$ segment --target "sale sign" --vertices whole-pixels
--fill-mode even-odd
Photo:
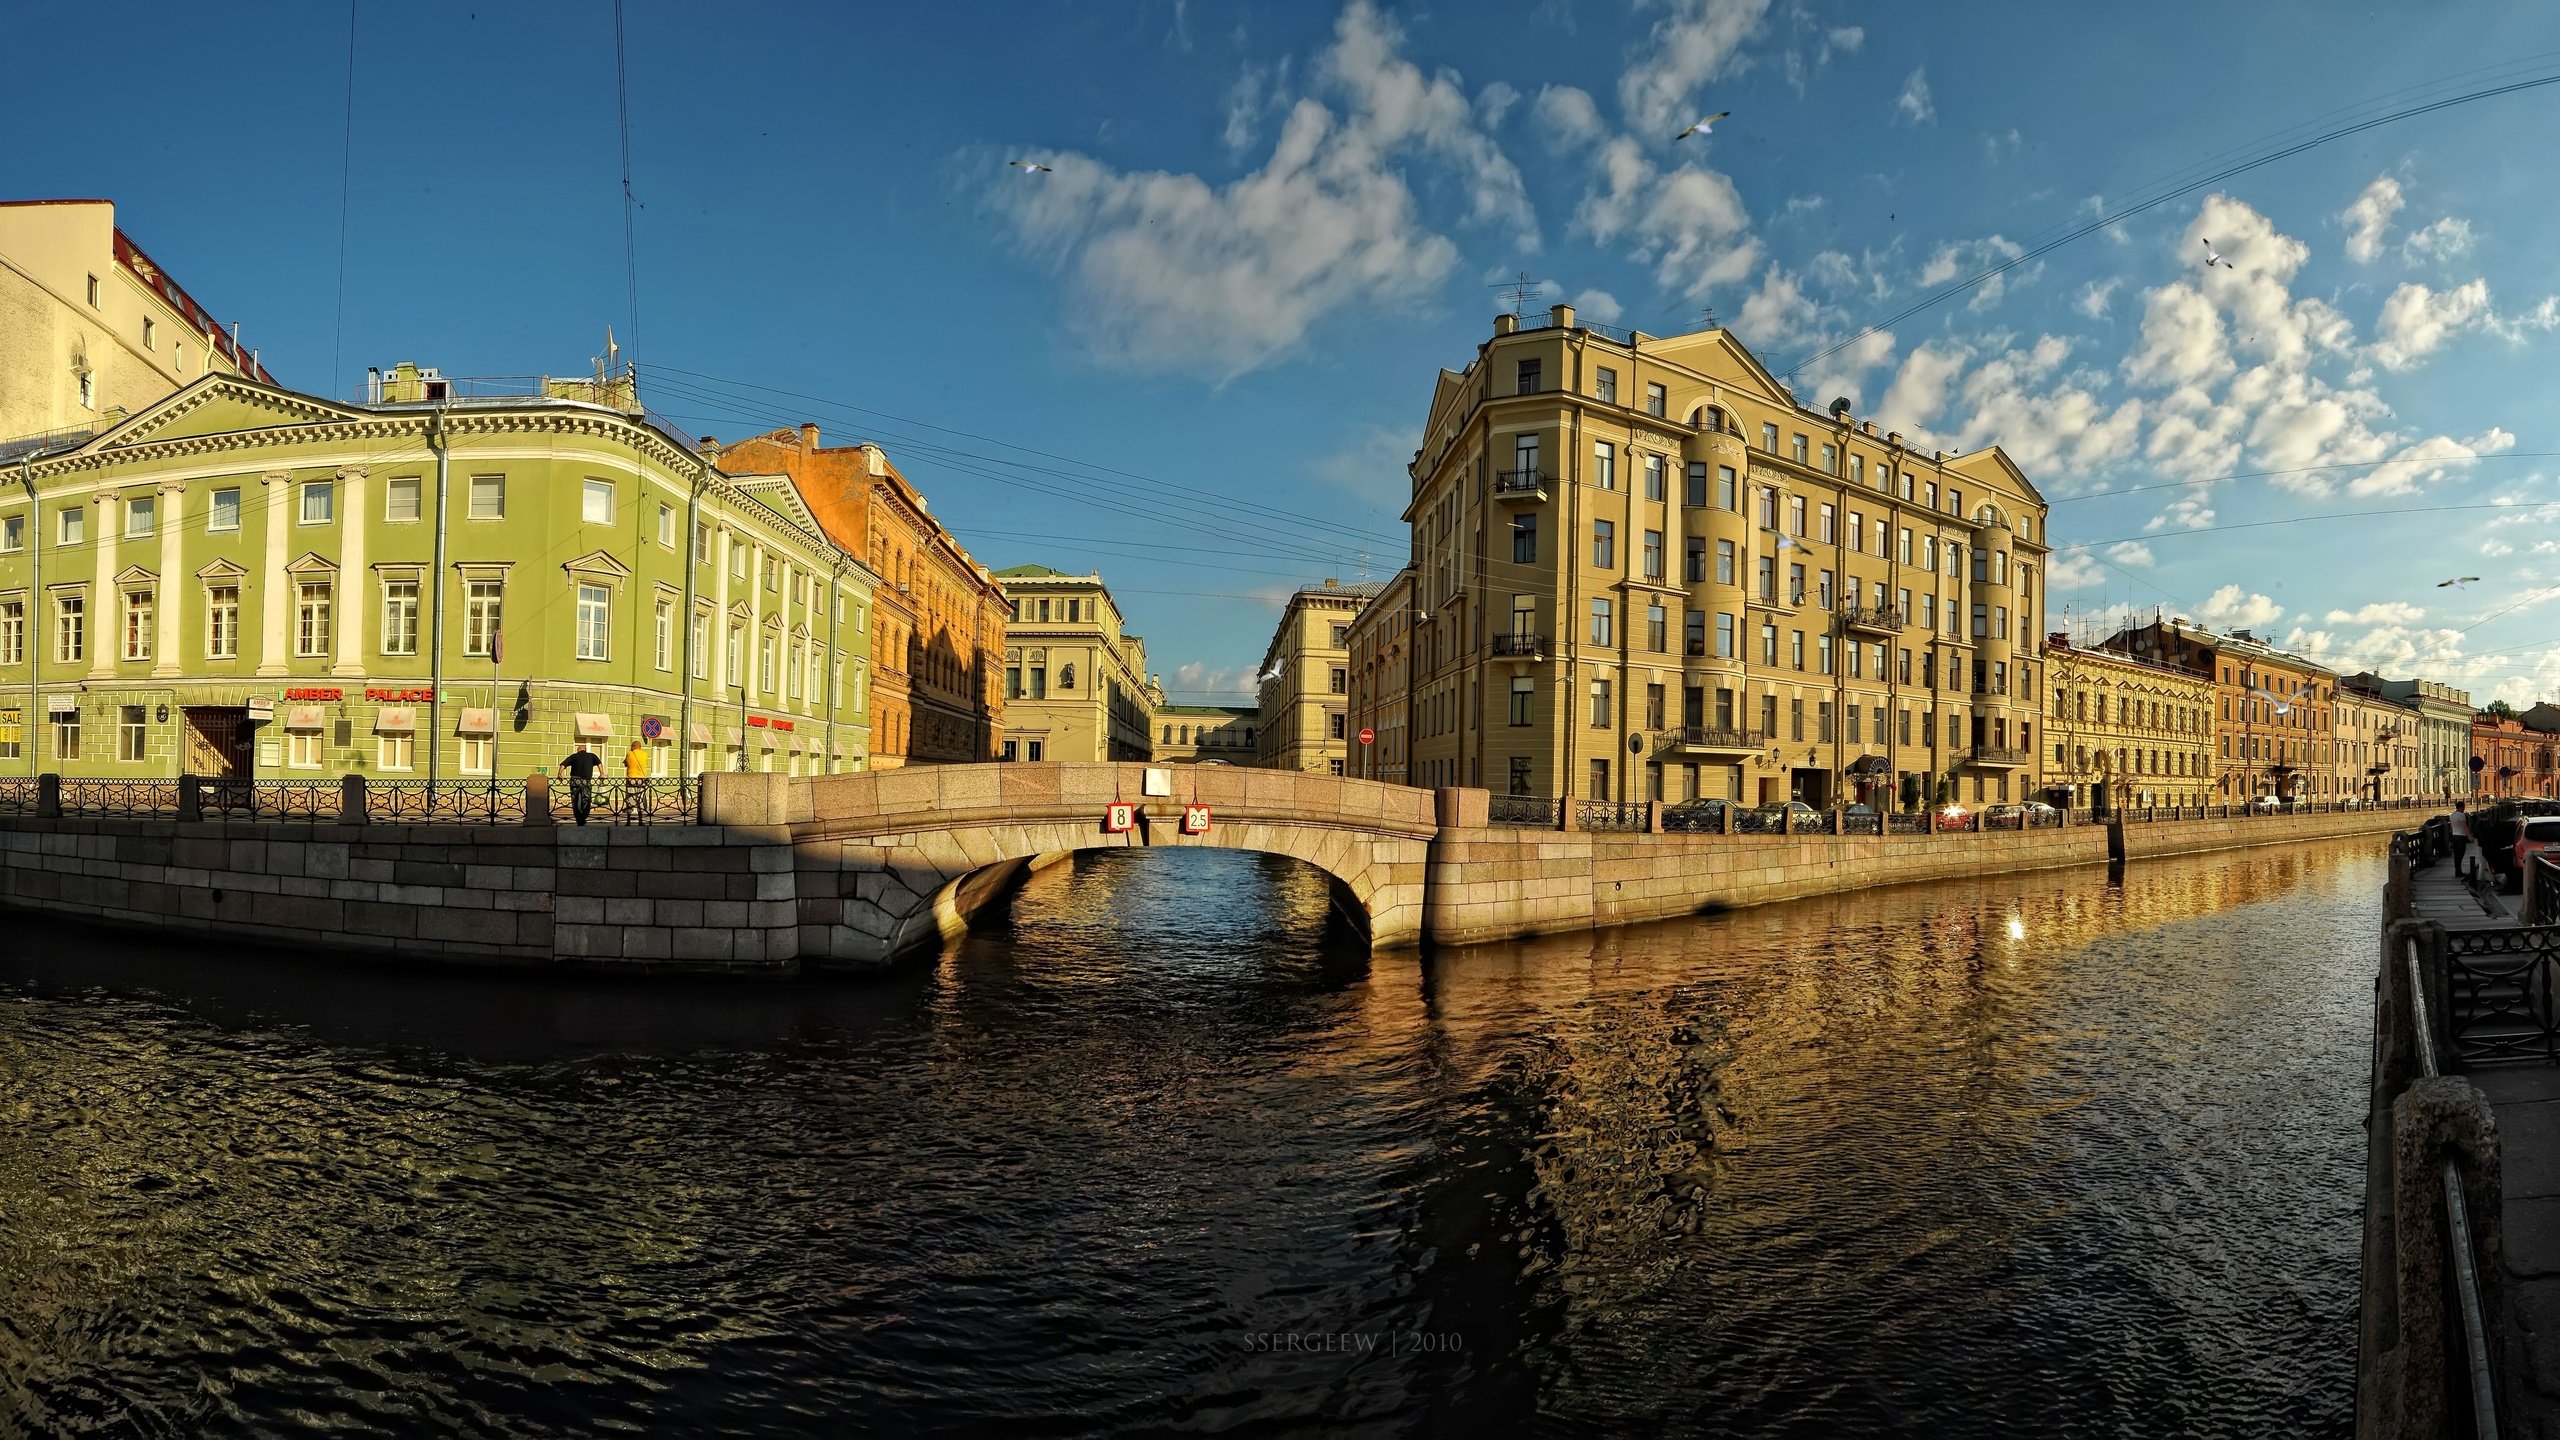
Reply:
[[[1186,835],[1199,835],[1209,832],[1212,823],[1211,808],[1206,805],[1187,805],[1183,808],[1179,831]]]
[[[1113,803],[1107,807],[1104,819],[1104,830],[1110,833],[1124,833],[1133,829],[1135,824],[1136,806],[1126,803]]]

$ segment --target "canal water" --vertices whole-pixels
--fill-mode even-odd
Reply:
[[[885,980],[750,986],[585,983],[332,965],[9,920],[0,960],[0,1434],[225,1435],[1837,1435],[2322,1436],[2350,1430],[2364,1092],[2381,844],[2340,843],[1882,891],[1621,931],[1373,960],[1324,947],[1325,881],[1293,862],[1212,850],[1087,856],[1034,878],[1005,920],[937,966]]]

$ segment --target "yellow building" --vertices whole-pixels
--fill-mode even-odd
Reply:
[[[2372,801],[2408,799],[2428,793],[2423,776],[2420,750],[2422,718],[2417,708],[2361,686],[2351,677],[2341,681],[2336,692],[2335,714],[2337,782],[2332,793]]]
[[[2054,634],[2043,647],[2047,685],[2052,701],[2046,728],[2051,748],[2044,760],[2043,779],[2053,803],[2074,807],[2143,807],[2218,803],[2214,742],[2215,684],[2209,675],[2103,648],[2074,647],[2066,635]]]
[[[1004,733],[999,756],[1006,760],[1091,762],[1145,760],[1154,758],[1153,724],[1162,695],[1147,672],[1143,638],[1123,632],[1123,615],[1098,574],[1071,575],[1035,564],[994,572],[1012,614],[1006,628]]]
[[[1352,624],[1348,639],[1349,675],[1349,772],[1355,776],[1399,783],[1407,782],[1410,763],[1408,695],[1412,661],[1411,647],[1413,571],[1408,567],[1387,583],[1375,602],[1363,608]],[[1357,738],[1364,729],[1372,734],[1372,743],[1362,747]]]
[[[1441,372],[1411,472],[1415,625],[1410,734],[1415,783],[1480,785],[1502,793],[1621,800],[1699,796],[1914,806],[1936,792],[1990,803],[2035,790],[2040,709],[2034,641],[2043,612],[2046,502],[1998,447],[1956,456],[1917,450],[1835,403],[1828,413],[1806,409],[1724,329],[1661,338],[1577,324],[1569,305],[1532,327],[1505,315],[1465,370]]]
[[[1190,763],[1213,762],[1244,766],[1254,765],[1259,713],[1257,708],[1163,704],[1155,710],[1158,732],[1153,758],[1159,763]]]
[[[0,443],[44,433],[92,430],[137,412],[207,373],[246,376],[271,385],[276,382],[220,323],[116,226],[113,202],[103,200],[0,202]]]
[[[1257,763],[1266,768],[1345,774],[1351,745],[1348,717],[1350,628],[1361,610],[1386,587],[1372,582],[1347,586],[1328,578],[1322,585],[1303,587],[1290,598],[1266,652],[1260,673],[1260,716],[1257,738]]]

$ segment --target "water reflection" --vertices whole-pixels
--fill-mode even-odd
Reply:
[[[0,997],[0,1432],[592,1434],[599,1430],[951,1434],[1246,1429],[1264,1433],[2255,1434],[2342,1431],[2350,1408],[2360,1096],[2380,848],[2352,842],[1959,884],[1877,891],[1612,932],[1368,960],[1322,944],[1326,882],[1292,862],[1212,850],[1088,857],[1032,878],[1011,915],[933,969],[879,982],[685,988],[383,970],[156,945],[15,921]]]

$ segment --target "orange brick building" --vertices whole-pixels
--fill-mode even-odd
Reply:
[[[1001,679],[1008,607],[1001,588],[929,513],[924,499],[874,444],[821,448],[815,423],[756,436],[722,448],[719,464],[731,475],[779,474],[788,477],[830,540],[860,557],[882,578],[874,600],[870,756],[873,768],[893,768],[910,763],[963,763],[995,759],[1002,726]]]
[[[2475,794],[2481,798],[2514,797],[2554,798],[2560,793],[2560,737],[2517,720],[2482,712],[2473,719],[2473,754],[2485,762],[2477,777]]]

